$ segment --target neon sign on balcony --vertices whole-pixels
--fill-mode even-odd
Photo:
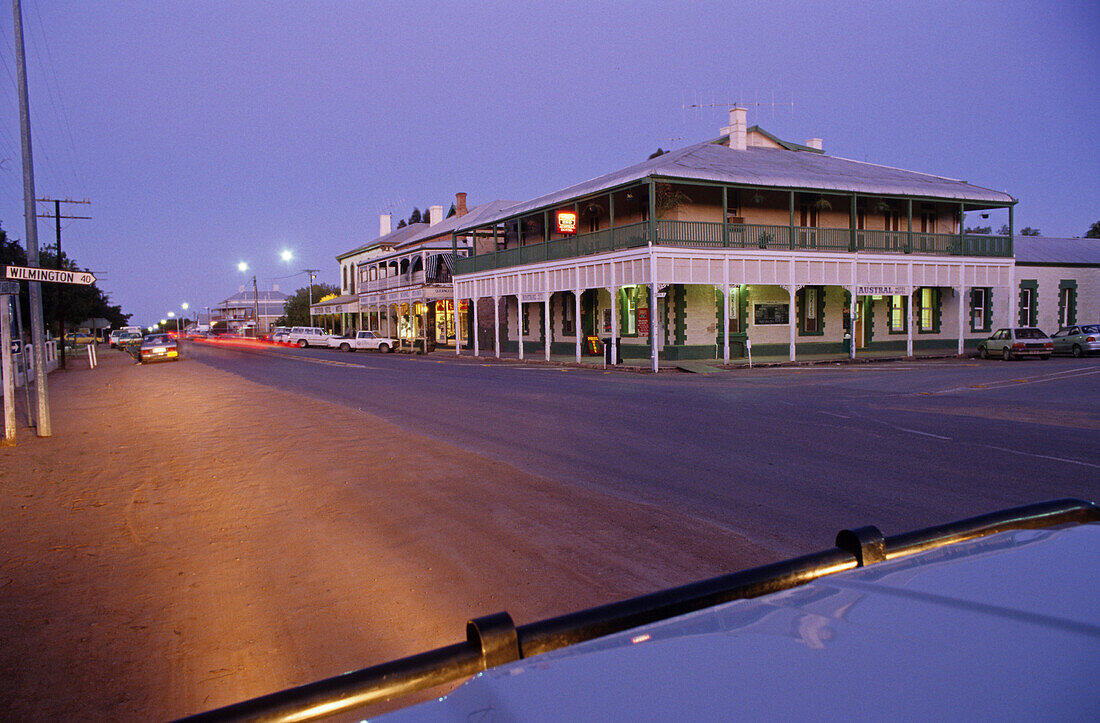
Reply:
[[[555,215],[556,221],[556,229],[558,234],[569,235],[575,235],[577,232],[577,213],[570,211],[557,211]]]

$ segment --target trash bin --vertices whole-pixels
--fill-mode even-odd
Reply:
[[[601,340],[603,345],[604,359],[605,363],[609,365],[616,364],[622,364],[622,355],[621,338],[616,338],[615,350],[616,354],[616,360],[612,362],[612,338],[606,338]]]

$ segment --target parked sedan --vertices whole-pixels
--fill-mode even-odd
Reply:
[[[87,332],[81,331],[76,332],[69,332],[64,336],[65,344],[70,346],[91,344],[95,342],[95,337]]]
[[[142,341],[140,349],[140,361],[144,363],[156,361],[173,360],[179,360],[177,341],[167,334],[152,334],[145,337]]]
[[[1100,353],[1100,324],[1090,324],[1088,325],[1077,325],[1064,328],[1052,335],[1055,353],[1071,353],[1075,358],[1090,354]]]
[[[1000,329],[987,339],[980,342],[978,346],[978,352],[982,359],[987,359],[991,356],[999,356],[1006,361],[1016,358],[1022,358],[1028,356],[1037,356],[1041,359],[1049,359],[1054,347],[1052,340],[1038,328],[1021,327]]]

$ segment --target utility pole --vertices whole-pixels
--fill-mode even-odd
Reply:
[[[260,336],[260,321],[258,301],[258,295],[257,278],[254,274],[253,278],[254,296],[254,334],[258,339]]]
[[[31,137],[21,6],[19,0],[12,0],[13,7],[17,80],[19,100],[23,170],[24,208],[28,265],[32,267],[39,267],[39,261]],[[35,375],[38,408],[36,433],[38,437],[51,437],[52,433],[49,407],[42,303],[40,282],[28,280],[32,339],[34,353]]]
[[[60,215],[60,203],[75,204],[90,204],[89,200],[54,199],[46,197],[35,199],[40,202],[50,202],[54,204],[54,216],[56,227],[56,265],[59,270],[63,269],[61,251],[61,218],[89,220],[89,216]],[[61,370],[66,368],[64,344],[65,332],[64,309],[63,299],[64,290],[60,284],[57,287],[57,317],[59,329],[59,363]],[[37,214],[38,218],[50,218],[50,214]]]
[[[309,275],[309,311],[310,325],[314,326],[314,318],[312,310],[313,298],[313,281],[320,269],[306,269],[302,271]]]

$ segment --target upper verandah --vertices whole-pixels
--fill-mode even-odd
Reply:
[[[731,148],[729,135],[692,145],[503,209],[493,217],[483,217],[475,223],[464,223],[456,229],[458,233],[583,199],[647,179],[683,180],[721,185],[844,194],[965,202],[968,209],[1006,207],[1016,203],[1016,199],[1007,193],[979,186],[961,180],[827,155],[819,149],[782,141],[756,125],[746,130],[746,146],[742,149]]]

